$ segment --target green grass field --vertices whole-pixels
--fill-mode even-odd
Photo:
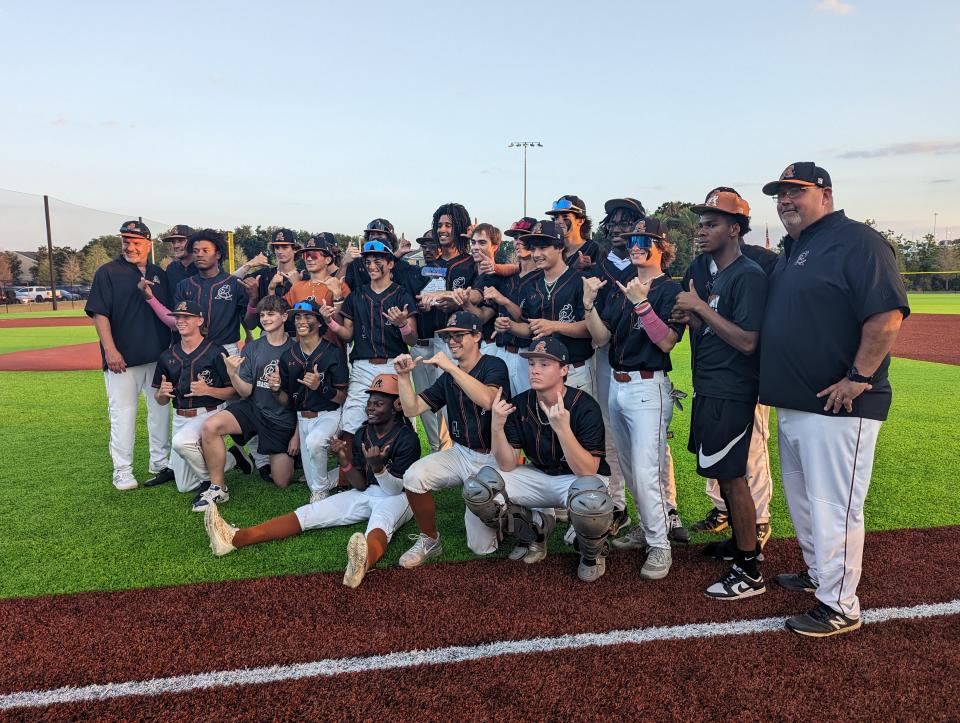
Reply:
[[[910,293],[908,297],[912,313],[923,314],[960,314],[960,293]]]
[[[313,532],[294,539],[248,548],[218,560],[210,554],[200,515],[189,511],[190,495],[179,495],[172,484],[120,494],[111,485],[105,393],[100,372],[32,373],[0,372],[0,409],[4,410],[6,454],[0,457],[0,555],[8,570],[0,579],[0,597],[158,586],[274,575],[343,570],[347,538],[364,525]],[[951,430],[960,412],[960,397],[943,391],[960,388],[960,367],[896,359],[891,372],[895,393],[891,418],[882,428],[867,509],[867,527],[872,530],[960,524],[960,489],[955,480],[960,454]],[[302,483],[281,491],[253,478],[230,473],[231,501],[223,507],[224,515],[232,524],[248,525],[290,511],[307,500],[307,489]],[[673,419],[673,444],[680,512],[689,524],[710,509],[686,446],[689,407]],[[438,495],[439,522],[444,541],[444,561],[471,559],[465,544],[459,488]],[[793,535],[780,487],[774,433],[770,451],[775,473],[773,524],[775,536]],[[685,341],[674,354],[674,382],[681,388],[690,391],[689,348]],[[144,415],[141,410],[135,471],[141,481],[148,477]],[[382,565],[393,565],[408,545],[406,534],[416,531],[412,522],[398,532]],[[559,529],[551,543],[552,552],[564,551]]]
[[[0,354],[32,349],[41,349],[97,341],[96,329],[92,326],[72,326],[70,327],[23,327],[0,329]]]
[[[64,317],[85,316],[84,305],[86,301],[76,301],[71,307],[71,302],[61,302],[59,310],[53,312],[51,304],[32,305],[28,307],[22,305],[0,306],[0,319],[9,319],[39,317]],[[22,310],[26,308],[32,308],[31,312]]]

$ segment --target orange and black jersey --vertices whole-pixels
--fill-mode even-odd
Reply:
[[[447,290],[464,289],[472,287],[477,276],[476,264],[471,254],[461,254],[449,260],[439,259],[437,264],[441,264],[447,268],[446,281],[446,286]]]
[[[419,395],[435,413],[446,405],[448,426],[452,440],[464,446],[476,450],[489,450],[491,446],[490,416],[484,408],[477,406],[455,382],[449,372],[444,372],[436,382]],[[488,355],[481,355],[479,360],[468,374],[487,385],[509,391],[510,387],[508,370],[505,363],[502,359]]]
[[[583,275],[572,268],[568,268],[551,284],[547,283],[544,274],[540,274],[526,287],[526,291],[521,300],[520,307],[524,318],[528,320],[539,318],[568,323],[578,322],[584,320],[583,295]],[[582,363],[593,355],[594,351],[590,338],[576,338],[561,334],[555,335],[568,348],[571,364]]]
[[[363,444],[368,447],[377,446],[382,449],[389,444],[385,459],[385,470],[394,477],[402,479],[406,470],[421,457],[421,447],[419,438],[414,430],[406,423],[398,423],[382,437],[378,437],[375,429],[365,421],[353,437],[352,456],[352,464],[358,470],[362,470],[368,484],[378,484],[375,474],[367,462],[363,450]]]
[[[223,400],[207,396],[192,397],[186,396],[191,390],[191,382],[202,381],[210,386],[219,388],[232,387],[222,355],[225,351],[223,347],[205,338],[196,349],[189,353],[185,352],[179,342],[162,353],[156,365],[152,385],[153,389],[159,389],[163,376],[174,386],[173,406],[177,409],[189,409],[218,406]]]
[[[614,294],[619,292],[618,282],[626,286],[630,279],[636,277],[636,269],[630,261],[629,256],[625,259],[626,263],[622,268],[613,262],[609,254],[593,266],[592,273],[585,275],[592,275],[608,283],[599,290],[595,304],[597,311],[601,313],[609,298]]]
[[[416,301],[407,289],[394,282],[382,292],[376,292],[368,284],[346,297],[340,310],[344,317],[352,320],[354,327],[353,342],[354,346],[350,356],[351,361],[379,358],[389,359],[408,352],[408,346],[403,340],[400,329],[392,325],[384,315],[387,310],[395,306],[402,310],[406,306],[411,317],[417,313]]]
[[[321,412],[335,410],[340,406],[332,401],[337,392],[346,388],[348,381],[348,372],[346,354],[343,348],[322,338],[320,342],[310,355],[305,354],[298,343],[294,343],[281,355],[279,369],[281,380],[281,387],[290,397],[293,408],[300,412],[305,411]],[[300,382],[306,373],[313,372],[315,365],[320,378],[319,387],[314,391]]]
[[[585,257],[589,259],[589,266],[583,269],[583,272],[588,275],[594,275],[590,272],[590,268],[594,268],[598,261],[601,253],[598,243],[592,239],[588,239],[575,251],[568,255],[564,254],[564,259],[568,266],[573,267],[577,266],[581,259]]]
[[[611,367],[618,371],[671,371],[672,367],[669,353],[663,352],[647,335],[640,317],[635,311],[635,305],[617,288],[615,293],[610,294],[601,314],[601,319],[610,331],[609,358]],[[648,294],[648,299],[654,311],[681,339],[685,325],[667,322],[673,309],[677,296],[683,288],[665,274],[652,281]]]
[[[516,409],[507,419],[504,430],[508,443],[516,449],[522,449],[529,463],[549,475],[573,474],[565,459],[563,450],[543,410],[539,406],[535,390],[530,389],[515,396],[510,400]],[[564,406],[569,411],[571,429],[579,444],[593,456],[599,459],[598,475],[610,475],[610,470],[605,458],[605,432],[600,406],[588,393],[565,385]]]
[[[489,287],[494,288],[506,297],[510,298],[514,287],[518,285],[517,279],[519,274],[507,277],[499,276],[495,274],[479,274],[474,281],[472,288],[482,294],[484,290]],[[501,306],[492,302],[482,301],[479,305],[494,309],[495,313],[493,317],[482,325],[482,338],[486,341],[497,341],[498,345],[504,346],[498,338],[505,335],[495,333],[495,317],[500,316],[508,316],[506,310]]]
[[[198,303],[203,310],[207,330],[206,339],[222,345],[239,342],[240,336],[240,326],[245,315],[248,299],[245,288],[240,279],[221,270],[213,278],[205,278],[198,274],[183,279],[178,285],[174,297],[174,309],[180,301],[189,300]]]

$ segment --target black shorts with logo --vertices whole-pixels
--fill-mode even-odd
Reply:
[[[243,399],[229,404],[225,411],[231,413],[237,421],[241,429],[242,443],[245,443],[254,437],[258,437],[257,451],[264,455],[286,453],[296,427],[284,428],[268,421],[260,414],[250,399]],[[237,435],[232,435],[236,441]]]
[[[754,419],[755,402],[736,401],[700,395],[694,395],[688,450],[697,457],[697,473],[704,477],[721,480],[729,480],[745,476]]]

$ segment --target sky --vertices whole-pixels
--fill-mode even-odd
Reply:
[[[793,161],[814,160],[832,175],[838,208],[914,238],[934,231],[960,237],[960,102],[955,45],[960,31],[960,3],[950,1],[836,0],[709,2],[426,2],[299,2],[28,3],[0,0],[0,206],[0,248],[33,249],[44,241],[42,202],[29,194],[50,194],[54,242],[80,247],[93,235],[115,232],[124,216],[227,229],[246,223],[358,234],[372,217],[387,217],[411,239],[429,227],[433,210],[446,201],[462,201],[474,218],[505,228],[523,214],[522,152],[507,146],[512,141],[540,141],[528,156],[528,214],[540,217],[561,194],[579,194],[596,222],[603,218],[603,200],[624,195],[639,198],[650,212],[666,200],[700,201],[715,185],[735,186],[751,204],[754,230],[746,240],[762,244],[765,224],[774,240],[783,233],[772,202],[759,189]]]

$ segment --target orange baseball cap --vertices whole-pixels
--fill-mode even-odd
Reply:
[[[393,396],[399,396],[398,377],[394,374],[379,374],[374,379],[366,393],[370,394],[375,392]]]
[[[709,195],[705,203],[692,206],[691,210],[695,213],[699,214],[711,212],[719,212],[734,215],[750,216],[750,207],[746,200],[734,193],[727,191],[717,191]]]

